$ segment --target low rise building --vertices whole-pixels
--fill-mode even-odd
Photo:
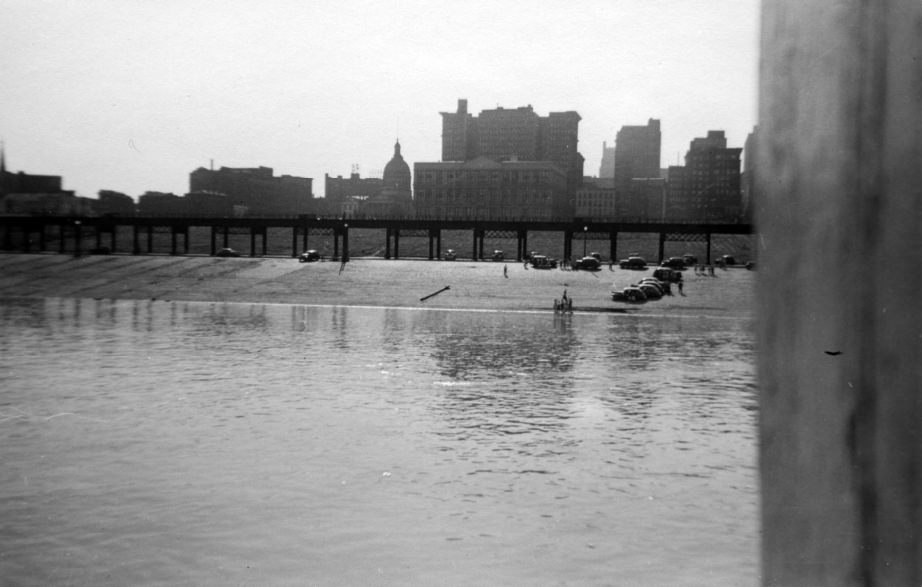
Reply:
[[[566,172],[553,163],[541,161],[497,161],[483,157],[467,161],[431,162],[414,164],[414,190],[416,213],[421,217],[502,220],[548,220],[572,216],[572,203],[568,201]]]

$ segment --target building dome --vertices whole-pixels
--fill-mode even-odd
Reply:
[[[396,141],[394,149],[394,154],[392,158],[385,167],[383,174],[384,189],[393,189],[398,191],[411,193],[412,177],[410,168],[401,155],[399,141]]]

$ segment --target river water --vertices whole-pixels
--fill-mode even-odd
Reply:
[[[681,317],[469,311],[71,299],[0,301],[0,583],[14,585],[748,585],[758,584],[758,515],[755,365],[751,320],[719,315]]]

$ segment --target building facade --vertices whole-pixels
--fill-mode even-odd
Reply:
[[[743,159],[743,171],[741,179],[742,204],[742,215],[746,222],[752,222],[754,205],[757,198],[756,189],[756,163],[757,159],[756,146],[758,139],[758,126],[755,126],[753,130],[748,136],[744,144]]]
[[[328,174],[325,175],[324,190],[324,198],[330,203],[341,203],[352,199],[362,201],[366,200],[381,190],[383,186],[383,179],[374,177],[362,178],[355,165],[348,179],[342,176],[332,177]]]
[[[609,147],[605,141],[603,141],[602,155],[599,172],[599,178],[615,178],[615,147]]]
[[[634,178],[648,179],[660,177],[661,141],[661,134],[660,121],[655,119],[649,119],[646,126],[623,126],[617,134],[614,152],[614,175],[616,186],[625,189]]]
[[[358,211],[366,217],[387,218],[408,217],[413,211],[412,184],[412,174],[409,166],[404,159],[401,152],[399,140],[395,143],[393,156],[386,165],[383,173],[381,189],[361,204]]]
[[[563,213],[572,209],[568,201],[566,172],[553,163],[538,161],[500,161],[482,157],[467,161],[456,161],[432,163],[415,163],[414,168],[414,185],[416,215],[421,218],[507,220],[550,220],[560,218]]]
[[[98,193],[98,200],[96,204],[97,212],[101,215],[108,215],[128,217],[135,215],[135,202],[131,197],[123,193],[110,190],[100,190]]]
[[[458,100],[457,113],[442,112],[442,161],[470,161],[481,157],[498,161],[545,161],[554,163],[565,173],[568,188],[573,194],[583,178],[584,159],[578,151],[578,127],[581,117],[574,111],[551,113],[545,117],[539,116],[530,105],[511,109],[499,107],[492,110],[484,110],[476,117],[469,114],[467,100]]]
[[[16,173],[8,172],[6,168],[5,149],[0,146],[0,212],[21,215],[63,215],[86,216],[95,215],[95,201],[89,198],[76,196],[74,191],[62,189],[62,176],[28,174],[21,171]]]
[[[573,215],[575,219],[591,221],[616,221],[616,192],[608,178],[586,178],[576,192],[574,198]]]
[[[223,194],[228,197],[232,206],[239,210],[243,208],[248,216],[287,216],[308,213],[313,207],[312,178],[304,178],[285,175],[277,177],[273,175],[273,169],[261,166],[256,168],[235,168],[221,167],[218,171],[202,168],[195,169],[190,175],[190,192],[206,192]]]
[[[742,222],[742,205],[740,165],[742,148],[728,148],[724,131],[709,131],[706,137],[693,139],[685,158],[685,166],[670,166],[669,171],[669,180],[666,197],[665,216],[667,221],[682,222]]]

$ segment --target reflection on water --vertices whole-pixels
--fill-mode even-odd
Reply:
[[[226,584],[330,583],[345,584],[611,584],[716,584],[739,585],[756,583],[755,399],[752,338],[747,325],[717,316],[670,319],[615,315],[571,315],[142,301],[51,299],[0,302],[0,442],[4,465],[0,473],[0,501],[6,519],[0,529],[0,575],[17,584]]]

